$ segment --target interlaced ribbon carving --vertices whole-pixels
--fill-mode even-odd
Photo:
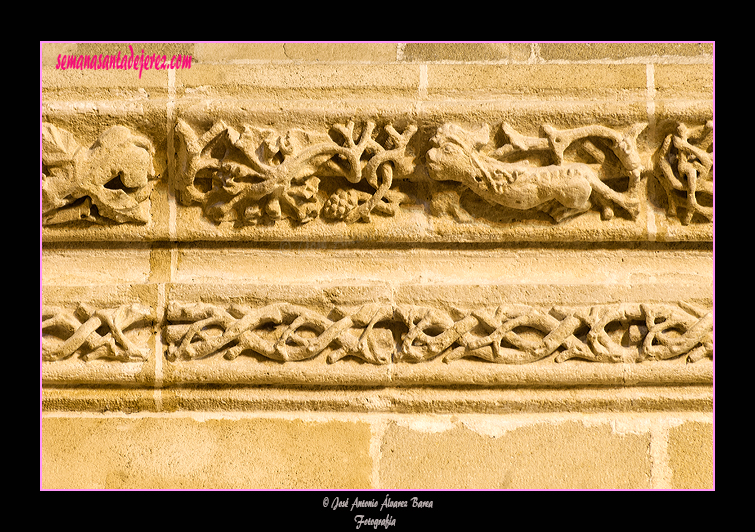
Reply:
[[[221,353],[226,359],[234,359],[243,351],[250,350],[274,360],[283,361],[295,361],[314,358],[326,348],[333,343],[339,347],[329,355],[328,362],[334,362],[348,355],[356,356],[366,361],[378,364],[389,364],[395,345],[390,330],[374,328],[378,321],[392,317],[392,307],[369,303],[353,314],[344,316],[335,321],[303,307],[286,303],[276,303],[257,309],[234,305],[228,311],[209,304],[170,305],[168,311],[169,323],[166,336],[171,345],[168,350],[168,359],[198,359]],[[262,330],[273,327],[278,334],[271,337]],[[352,327],[364,329],[358,337],[351,331]]]
[[[138,303],[108,309],[94,310],[85,305],[81,305],[74,311],[58,307],[47,307],[43,309],[42,324],[42,353],[44,361],[56,361],[66,359],[79,352],[83,360],[88,361],[103,358],[126,362],[147,360],[149,349],[145,346],[141,346],[128,338],[126,331],[133,327],[152,325],[154,313],[152,309]]]
[[[527,364],[550,358],[556,363],[576,359],[605,363],[633,363],[674,359],[684,356],[689,363],[713,356],[713,313],[690,304],[637,303],[575,307],[554,307],[547,312],[525,305],[507,305],[463,313],[421,306],[368,303],[354,310],[333,309],[327,316],[303,306],[280,302],[256,308],[238,304],[226,308],[214,304],[172,302],[168,307],[164,339],[168,343],[167,359],[188,361],[221,355],[232,361],[245,352],[281,362],[292,362],[313,359],[328,351],[327,359],[331,364],[349,356],[378,365],[401,362],[422,363],[441,357],[447,363],[464,358],[504,364]],[[58,307],[43,308],[43,361],[50,362],[67,359],[78,353],[82,360],[107,359],[125,362],[146,360],[150,349],[126,335],[131,330],[149,328],[154,320],[152,308],[136,303],[94,311],[84,303],[74,311]]]
[[[275,303],[255,309],[236,304],[227,309],[209,304],[174,304],[169,305],[166,337],[169,343],[168,358],[172,360],[194,360],[221,354],[227,359],[234,359],[246,350],[280,362],[300,361],[317,357],[332,346],[327,362],[334,362],[351,355],[373,364],[400,362],[425,362],[441,356],[446,363],[465,357],[505,364],[527,364],[553,356],[553,361],[562,362],[574,358],[601,363],[636,363],[648,360],[668,360],[686,355],[689,363],[713,354],[713,313],[682,302],[678,305],[642,303],[568,308],[556,307],[547,312],[523,305],[512,305],[454,315],[444,310],[409,305],[367,304],[353,312],[337,311],[335,319],[303,307],[286,303]]]

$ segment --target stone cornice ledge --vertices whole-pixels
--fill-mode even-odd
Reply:
[[[579,387],[540,389],[527,388],[437,387],[310,388],[304,387],[181,387],[168,389],[78,388],[43,388],[42,405],[45,413],[85,412],[100,413],[197,412],[223,412],[232,415],[237,412],[262,412],[331,411],[349,413],[467,413],[480,414],[487,413],[592,412],[682,412],[686,411],[709,412],[713,411],[713,388],[709,385],[687,385],[683,386],[605,387]]]
[[[713,364],[709,361],[687,364],[681,363],[603,364],[595,365],[584,362],[574,362],[564,366],[516,366],[490,365],[460,360],[452,366],[446,366],[441,363],[379,367],[346,364],[336,369],[309,364],[286,365],[240,363],[225,367],[201,363],[170,369],[170,382],[176,386],[213,384],[223,386],[327,386],[387,387],[450,386],[552,388],[578,386],[628,386],[713,384]],[[77,386],[81,385],[148,386],[154,383],[152,376],[136,375],[121,368],[86,367],[75,363],[43,367],[43,386]]]

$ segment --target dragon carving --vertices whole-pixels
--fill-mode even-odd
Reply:
[[[635,140],[647,124],[636,124],[624,136],[604,126],[587,126],[573,130],[559,131],[549,125],[544,127],[547,138],[525,137],[506,124],[501,127],[511,142],[489,154],[481,151],[490,142],[490,127],[486,124],[475,131],[468,131],[455,124],[443,124],[431,140],[433,147],[425,154],[430,177],[439,181],[459,181],[477,195],[492,203],[519,210],[538,209],[546,212],[558,222],[590,210],[596,202],[601,208],[604,220],[614,216],[613,206],[621,206],[634,220],[639,213],[638,185],[643,168]],[[566,148],[577,141],[595,162],[591,164],[579,162],[563,162]],[[521,158],[535,152],[550,152],[550,158],[556,163],[543,166],[531,166],[525,162],[506,162],[507,158]],[[616,191],[603,181],[619,177],[629,177],[629,185],[627,191]]]

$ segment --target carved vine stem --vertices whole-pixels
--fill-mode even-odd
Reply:
[[[221,121],[216,122],[207,132],[199,137],[184,120],[178,120],[177,130],[185,141],[185,151],[182,155],[183,172],[177,187],[181,200],[185,203],[199,202],[205,205],[205,210],[211,218],[220,221],[235,218],[234,210],[243,209],[243,218],[249,222],[266,215],[274,221],[280,219],[288,212],[300,223],[305,223],[318,216],[317,193],[321,176],[338,176],[355,185],[363,180],[377,190],[361,205],[350,205],[350,212],[342,216],[347,223],[368,219],[371,212],[382,204],[388,193],[396,170],[411,171],[410,157],[406,154],[407,144],[418,128],[412,124],[400,135],[389,123],[386,127],[388,150],[373,138],[376,123],[367,122],[356,141],[354,121],[332,127],[342,138],[342,145],[330,139],[322,141],[313,140],[316,135],[295,129],[278,138],[270,131],[261,148],[258,131],[246,126],[241,133]],[[212,171],[213,189],[205,193],[196,187],[196,179],[203,170]],[[212,147],[220,138],[228,144],[222,154],[212,155]],[[231,148],[238,149],[243,156],[243,162],[232,160]],[[382,212],[394,213],[392,209],[382,208]],[[264,210],[255,203],[265,202]],[[370,157],[365,164],[363,157]]]

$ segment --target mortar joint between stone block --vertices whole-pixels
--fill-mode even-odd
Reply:
[[[381,447],[383,438],[387,428],[389,420],[381,416],[370,423],[370,428],[371,432],[369,452],[373,467],[371,474],[371,482],[373,490],[381,488],[380,481],[380,463],[382,456]]]

